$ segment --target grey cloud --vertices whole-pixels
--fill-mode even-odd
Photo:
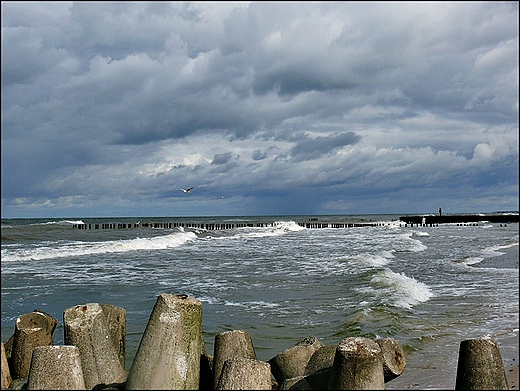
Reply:
[[[360,142],[361,138],[360,136],[352,132],[348,132],[329,136],[326,137],[322,136],[312,138],[307,136],[297,142],[295,146],[291,150],[291,157],[296,161],[309,160],[316,159],[337,149],[347,145],[352,145]]]
[[[138,203],[155,204],[157,194],[178,198],[178,183],[188,180],[216,193],[223,182],[242,196],[240,210],[273,205],[295,208],[291,186],[309,190],[308,210],[319,211],[321,205],[339,205],[348,188],[357,193],[352,202],[388,194],[388,199],[415,198],[413,190],[395,188],[407,178],[428,187],[428,175],[434,174],[439,198],[454,188],[454,195],[465,196],[478,186],[480,194],[493,194],[511,204],[511,189],[518,185],[518,39],[518,6],[517,2],[459,3],[90,3],[33,3],[3,2],[2,11],[2,210],[19,211],[32,203],[43,209],[47,198],[58,206],[64,197],[83,206],[87,199],[120,205],[118,197],[123,193],[134,210]]]
[[[252,156],[251,154],[252,159],[256,161],[266,159],[269,155],[267,151],[266,150],[262,151],[257,149],[258,150],[253,151]]]
[[[228,163],[231,159],[233,155],[231,152],[227,152],[227,153],[220,154],[216,154],[213,159],[211,163],[211,164],[216,165],[220,165]]]

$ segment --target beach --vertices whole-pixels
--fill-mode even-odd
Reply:
[[[481,262],[474,265],[474,266],[481,267],[509,268],[519,269],[519,245],[517,244],[510,247],[498,250],[499,252],[503,252],[505,253],[495,256],[489,257],[485,259]]]

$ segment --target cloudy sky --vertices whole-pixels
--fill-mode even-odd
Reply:
[[[446,3],[288,2],[98,2],[90,3],[2,2],[1,87],[1,171],[2,217],[176,216],[396,213],[436,213],[441,206],[446,213],[519,210],[519,16],[518,1]],[[180,189],[195,186],[189,195]]]

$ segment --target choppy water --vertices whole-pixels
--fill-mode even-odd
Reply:
[[[241,329],[251,334],[259,360],[266,360],[312,334],[326,344],[336,344],[348,336],[394,337],[405,347],[407,366],[404,374],[386,385],[386,389],[415,388],[448,388],[454,386],[459,342],[465,339],[488,336],[498,340],[504,360],[518,356],[519,296],[519,269],[474,267],[485,257],[499,254],[519,241],[518,224],[499,225],[483,222],[469,226],[443,224],[436,227],[405,227],[392,215],[362,216],[308,216],[187,218],[63,219],[2,219],[1,267],[2,341],[6,342],[13,332],[16,318],[37,308],[60,320],[54,335],[54,344],[63,344],[62,311],[75,305],[88,303],[113,304],[127,310],[127,370],[131,363],[159,293],[183,293],[198,298],[203,304],[203,332],[207,350],[212,355],[215,335],[226,330]],[[138,222],[136,221],[178,221],[231,223],[253,221],[276,222],[275,226],[238,228],[220,231],[183,228],[164,229],[140,228],[113,230],[78,230],[71,227],[76,223]],[[296,224],[311,219],[322,221],[355,222],[378,221],[381,225],[373,227],[306,229]]]

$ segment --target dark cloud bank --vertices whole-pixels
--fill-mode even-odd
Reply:
[[[2,217],[112,216],[405,213],[434,212],[440,207],[455,212],[483,212],[518,209],[518,41],[519,19],[518,2],[434,3],[167,3],[117,3],[113,2],[45,3],[2,2]],[[196,186],[188,196],[179,188]]]

